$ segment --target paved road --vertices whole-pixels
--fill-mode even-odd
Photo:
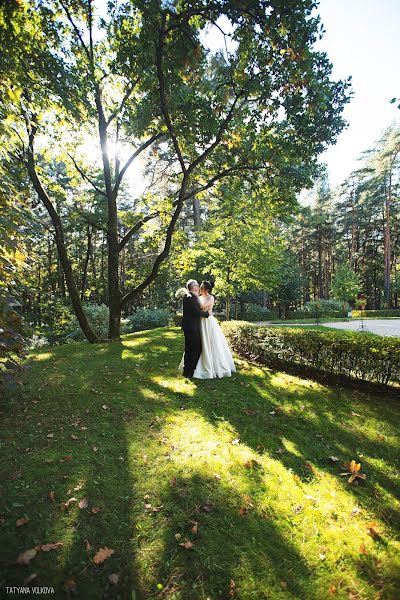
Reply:
[[[364,322],[364,326],[366,330],[379,335],[386,336],[393,336],[400,337],[400,319],[366,319]],[[338,322],[322,323],[323,326],[356,331],[360,331],[362,323],[360,319],[347,322]]]
[[[366,330],[379,335],[400,337],[400,318],[395,318],[391,319],[368,319],[364,320],[364,326]],[[362,322],[359,320],[352,320],[354,321],[342,322],[337,321],[321,323],[322,326],[355,331],[360,331]],[[273,325],[271,322],[258,322],[259,325]],[[292,324],[298,326],[308,326],[305,324]],[[282,324],[276,324],[276,326],[281,326]],[[290,324],[284,324],[286,326],[290,326]]]

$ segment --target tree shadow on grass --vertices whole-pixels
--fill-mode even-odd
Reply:
[[[173,485],[167,484],[160,489],[160,496],[165,506],[173,506],[174,510],[166,514],[169,523],[164,529],[163,550],[157,561],[158,568],[153,577],[154,584],[159,581],[163,582],[162,587],[144,590],[144,598],[177,598],[188,600],[197,600],[209,598],[227,599],[232,598],[253,597],[259,599],[275,597],[307,598],[307,584],[311,572],[291,540],[289,532],[285,535],[276,525],[272,513],[244,507],[245,499],[230,486],[204,474],[193,474],[189,476],[178,476]],[[244,573],[246,581],[244,589],[242,582]]]

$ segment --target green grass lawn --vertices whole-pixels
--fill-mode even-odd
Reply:
[[[399,440],[400,404],[397,398],[370,395],[344,387],[330,387],[237,360],[238,373],[229,380],[189,381],[176,374],[184,342],[178,328],[165,328],[126,336],[122,343],[89,345],[82,342],[33,352],[20,397],[1,403],[1,586],[21,586],[30,575],[37,574],[29,585],[54,586],[55,593],[41,598],[73,598],[73,582],[79,598],[87,600],[104,598],[178,600],[281,599],[396,599],[400,597],[400,565]],[[342,477],[341,462],[353,459],[359,461],[368,479],[355,486]],[[18,555],[36,547],[36,554],[28,565],[15,564]],[[95,557],[102,547],[115,552],[96,566]],[[53,550],[41,545],[63,543]],[[118,576],[118,584],[111,583],[110,575]],[[28,522],[18,527],[16,521],[25,518]]]

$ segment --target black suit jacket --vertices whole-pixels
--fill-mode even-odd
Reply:
[[[183,312],[182,329],[188,331],[199,331],[200,327],[200,318],[202,317],[207,318],[209,315],[208,311],[202,311],[198,300],[196,296],[192,295],[184,297],[183,302]]]

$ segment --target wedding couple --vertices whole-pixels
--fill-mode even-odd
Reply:
[[[185,351],[179,368],[185,377],[203,379],[221,378],[226,376],[230,377],[236,370],[231,353],[224,335],[216,319],[212,314],[215,299],[211,294],[212,286],[210,282],[203,281],[200,287],[196,280],[191,279],[187,282],[186,287],[178,290],[175,296],[183,299],[183,318],[182,327],[185,339]]]

